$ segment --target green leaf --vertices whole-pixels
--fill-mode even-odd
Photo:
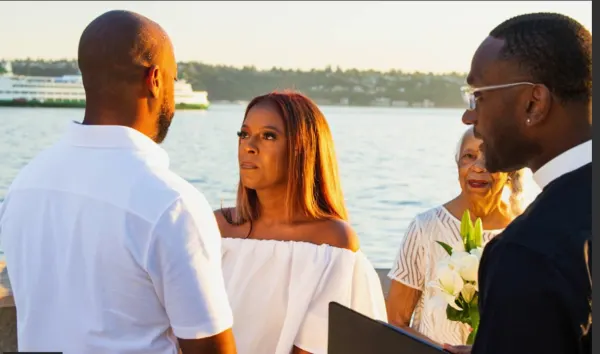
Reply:
[[[482,247],[481,246],[483,242],[483,227],[482,222],[480,218],[477,218],[474,227],[472,236],[472,240],[473,248],[480,247]]]
[[[449,255],[452,255],[452,247],[445,243],[440,241],[435,241],[444,248]]]
[[[468,303],[464,299],[461,294],[456,300],[456,304],[464,310],[461,311],[457,310],[452,307],[448,305],[446,311],[447,318],[451,321],[459,322],[464,323],[469,325],[473,330],[470,334],[467,340],[467,344],[472,345],[475,339],[478,329],[480,321],[479,311],[478,306],[478,295],[475,295],[473,299]]]
[[[480,320],[479,310],[478,309],[477,304],[473,305],[475,306],[469,306],[468,316],[469,318],[469,323],[472,328],[476,328],[479,326]]]
[[[464,243],[466,243],[466,238],[470,232],[470,230],[472,227],[470,215],[468,208],[464,212],[461,220],[460,233]]]
[[[448,320],[452,321],[463,322],[465,318],[465,311],[460,311],[448,305],[446,309],[446,313]]]
[[[466,342],[466,345],[473,345],[477,334],[478,328],[473,328],[473,330],[469,335]]]
[[[463,295],[458,296],[455,302],[462,310],[458,310],[448,305],[446,311],[447,318],[452,321],[462,322],[468,324],[474,328],[479,326],[479,320],[478,297],[477,293],[470,302],[466,302],[462,296]]]
[[[469,321],[468,323],[473,330],[469,335],[468,339],[466,344],[471,345],[473,344],[477,333],[480,322],[480,317],[478,305],[478,297],[476,294],[472,300],[470,304],[468,313]]]
[[[452,321],[455,321],[464,323],[468,323],[469,319],[469,305],[463,298],[460,294],[455,301],[456,305],[457,305],[464,310],[458,310],[448,305],[446,311],[447,318]]]
[[[471,249],[473,244],[472,239],[473,229],[474,229],[469,210],[466,209],[463,214],[461,221],[461,236],[463,240],[464,248],[468,253]]]

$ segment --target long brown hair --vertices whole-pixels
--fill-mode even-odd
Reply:
[[[340,182],[337,162],[332,135],[324,115],[313,101],[303,94],[292,91],[283,91],[270,93],[256,97],[247,106],[244,117],[244,121],[250,110],[258,104],[269,104],[276,108],[283,121],[287,138],[288,163],[287,168],[288,174],[285,203],[282,207],[290,223],[298,213],[316,219],[335,219],[348,220],[347,212]],[[231,214],[231,210],[222,210],[224,216],[230,224],[240,225],[250,221],[257,220],[260,216],[260,207],[256,191],[243,186],[240,179],[238,186],[235,212]]]

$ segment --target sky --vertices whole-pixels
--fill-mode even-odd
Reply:
[[[49,59],[76,58],[79,38],[86,25],[96,17],[109,10],[120,9],[135,11],[159,23],[168,33],[174,45],[177,60],[229,65],[240,67],[248,65],[263,69],[274,67],[308,70],[314,68],[335,67],[364,69],[433,72],[468,72],[472,55],[480,43],[494,27],[510,17],[524,13],[545,11],[562,13],[576,19],[591,31],[592,17],[592,1],[512,1],[508,2],[466,1],[435,2],[383,1],[241,2],[228,1],[212,2],[121,1],[117,2],[88,1],[74,2],[3,2],[0,7],[0,59],[40,58]]]

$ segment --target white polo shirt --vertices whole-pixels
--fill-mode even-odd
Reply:
[[[191,339],[212,336],[231,327],[233,321],[221,271],[221,240],[217,224],[210,206],[200,192],[170,170],[167,153],[146,136],[133,129],[121,126],[88,126],[72,123],[62,140],[40,154],[21,171],[9,189],[0,211],[0,244],[4,252],[17,310],[19,351],[55,351],[67,354],[172,354],[177,352],[176,337]]]

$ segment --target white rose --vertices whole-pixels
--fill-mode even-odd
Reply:
[[[477,281],[479,263],[479,259],[476,256],[466,252],[458,252],[452,254],[451,258],[451,262],[462,278],[467,281]]]
[[[480,260],[483,252],[483,248],[481,247],[476,247],[478,248],[471,249],[470,254],[471,254],[475,256]]]
[[[479,263],[481,260],[481,259],[483,252],[483,247],[478,247],[474,249],[472,249],[470,253],[475,256],[479,259]],[[474,279],[474,284],[476,291],[479,291],[478,283],[478,279]]]
[[[463,279],[467,281],[476,282],[478,278],[479,258],[478,260],[476,256],[470,255],[462,259],[462,263],[460,268],[459,273]]]
[[[450,257],[449,262],[455,267],[459,267],[461,264],[463,258],[470,255],[469,254],[469,253],[465,251],[454,251]]]
[[[454,270],[456,266],[455,265],[452,261],[451,257],[449,256],[440,261],[436,264],[436,275],[439,271],[443,271],[443,269],[448,268],[452,270]]]
[[[460,275],[454,267],[451,262],[445,262],[441,261],[436,268],[436,273],[437,281],[433,282],[433,286],[441,290],[440,295],[449,305],[458,310],[462,310],[455,302],[456,298],[460,293],[464,285],[464,282]]]
[[[467,282],[461,291],[463,298],[466,302],[471,302],[474,296],[477,291],[475,285],[468,283]]]

